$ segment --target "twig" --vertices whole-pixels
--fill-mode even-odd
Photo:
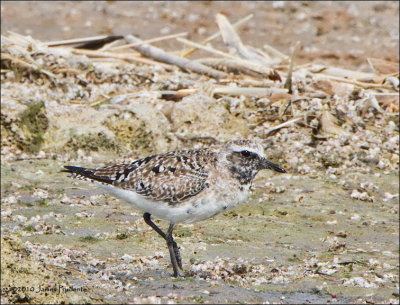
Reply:
[[[359,86],[363,88],[378,88],[393,89],[389,86],[385,86],[381,84],[365,83],[357,81],[331,75],[324,74],[320,73],[322,74],[315,74],[315,76],[323,78],[326,78],[338,81],[355,85]]]
[[[298,121],[302,119],[302,117],[297,117],[299,118],[295,118],[289,121],[283,123],[279,125],[275,126],[271,128],[266,131],[266,135],[267,135],[272,132],[274,131],[282,128]]]
[[[88,37],[82,38],[78,38],[74,39],[64,40],[49,42],[45,42],[43,43],[49,47],[53,47],[67,45],[71,45],[85,43],[98,40],[107,38],[109,36],[107,35],[102,35],[100,36]]]
[[[87,50],[75,49],[77,50],[72,50],[73,53],[78,54],[85,55],[93,57],[114,58],[123,60],[140,62],[143,63],[153,65],[159,65],[165,67],[163,68],[168,68],[171,66],[165,64],[148,59],[144,58],[137,57],[130,55],[131,56],[113,53]]]
[[[277,57],[279,57],[281,60],[286,61],[289,59],[289,56],[286,55],[269,45],[268,44],[264,44],[264,49],[265,49],[270,53]]]
[[[270,92],[280,88],[273,88],[241,87],[235,87],[223,86],[217,85],[219,86],[212,86],[210,89],[210,96],[217,94],[224,95],[222,94],[231,95],[248,95],[255,96],[253,95],[260,96],[258,95],[265,96],[272,93]],[[189,89],[181,89],[177,91],[167,90],[169,91],[159,91],[160,94],[165,95],[172,95],[178,97],[183,97],[192,94],[196,93],[201,89],[195,88],[191,88]],[[287,91],[284,89],[279,89],[283,92]]]
[[[138,42],[133,43],[115,47],[109,49],[113,51],[116,50],[117,50],[129,48],[145,44],[148,44],[164,40],[175,38],[183,36],[187,36],[189,34],[186,32],[181,32],[183,33],[174,34],[161,37],[157,37],[152,39],[145,40]]]
[[[300,69],[303,68],[307,68],[310,72],[314,73],[318,73],[330,75],[340,77],[349,77],[355,79],[371,79],[377,76],[376,75],[375,73],[369,73],[356,71],[340,68],[317,64],[308,63],[308,64],[296,66],[294,68],[295,71]]]
[[[248,88],[238,87],[220,86],[216,86],[213,90],[213,94],[220,94],[241,95],[263,95],[265,96],[271,93],[271,92],[270,88],[252,88],[246,87]]]
[[[202,49],[207,51],[230,59],[237,60],[241,60],[239,57],[232,55],[228,53],[217,50],[211,47],[202,45],[182,38],[177,38],[177,42],[178,41],[187,45],[193,46],[199,49]]]
[[[189,60],[185,58],[183,58],[167,53],[161,49],[147,44],[132,47],[146,57],[149,57],[161,62],[176,65],[185,71],[192,71],[201,74],[205,74],[218,79],[228,77],[227,74],[210,68],[206,66]],[[132,35],[127,35],[123,38],[129,43],[135,43],[142,41]]]
[[[234,49],[239,57],[255,62],[259,64],[268,66],[271,64],[271,60],[268,55],[264,54],[264,56],[260,55],[257,51],[247,47],[243,44],[239,36],[234,29],[227,18],[221,14],[217,14],[216,19],[218,25],[224,42],[226,46],[230,49]]]
[[[235,23],[232,25],[235,29],[249,20],[253,17],[253,14],[251,14],[239,20]],[[221,32],[219,31],[208,37],[199,44],[205,44],[221,36]],[[184,50],[181,56],[184,57],[186,57],[190,55],[198,49],[197,47],[194,47]]]
[[[253,69],[258,72],[263,73],[276,73],[273,69],[266,66],[259,65],[251,61],[244,59],[238,57],[215,49],[211,47],[202,45],[182,38],[177,38],[178,41],[188,45],[194,46],[200,49],[206,50],[207,51],[211,53],[217,54],[224,57],[235,60],[235,61],[239,62],[244,65],[245,65],[249,68]]]
[[[116,41],[113,41],[104,45],[104,46],[98,49],[98,50],[103,52],[106,51],[110,50],[116,46],[120,41],[118,40],[114,40]]]
[[[260,69],[254,69],[254,67],[249,66],[235,60],[226,58],[202,58],[200,59],[196,59],[195,61],[212,67],[219,70],[226,70],[229,72],[246,74],[255,77],[267,77],[270,75],[264,71],[260,71]]]
[[[123,38],[123,36],[119,35],[120,36],[116,36],[112,35],[114,36],[108,36],[105,38],[93,41],[83,43],[73,47],[77,49],[81,49],[96,50],[102,48],[106,45],[110,43],[114,42]]]
[[[286,81],[284,85],[284,88],[288,89],[288,93],[292,94],[292,78],[293,66],[295,54],[300,44],[300,41],[297,41],[293,49],[290,59],[290,64],[288,74]]]

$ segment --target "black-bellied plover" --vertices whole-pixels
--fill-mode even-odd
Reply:
[[[179,276],[178,267],[182,270],[182,262],[178,247],[172,236],[174,226],[178,223],[191,223],[213,217],[219,213],[233,208],[247,199],[255,175],[262,169],[270,169],[282,173],[286,172],[283,168],[267,160],[262,146],[253,140],[241,139],[227,143],[216,150],[209,149],[191,150],[182,150],[153,155],[124,164],[120,164],[93,169],[71,166],[66,166],[64,171],[72,173],[74,177],[80,178],[94,182],[111,194],[133,205],[133,207],[143,212],[144,221],[166,240],[175,277]],[[170,222],[168,232],[163,232],[151,219],[151,215]]]

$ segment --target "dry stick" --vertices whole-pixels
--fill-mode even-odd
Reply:
[[[50,42],[45,42],[43,43],[49,47],[52,47],[64,45],[72,45],[80,43],[84,43],[94,41],[108,37],[108,35],[100,35],[102,36],[97,36],[91,37],[81,38],[65,40]]]
[[[245,87],[240,87],[220,86],[215,86],[212,92],[214,94],[218,94],[239,95],[246,95],[255,96],[253,95],[260,96],[258,95],[265,96],[272,93],[271,92],[270,88]],[[287,91],[284,89],[280,89],[282,90]]]
[[[297,71],[304,68],[304,69],[308,69],[311,73],[316,74],[321,74],[330,75],[338,77],[357,79],[358,80],[363,78],[367,79],[369,78],[373,78],[377,76],[375,73],[363,72],[356,71],[340,68],[324,65],[312,63],[305,63],[307,64],[303,64],[295,66],[293,70]]]
[[[292,77],[293,67],[294,57],[297,50],[301,42],[297,41],[293,49],[290,59],[290,63],[288,75],[285,83],[284,88],[288,89],[288,93],[292,94]]]
[[[123,55],[114,53],[103,52],[97,51],[87,50],[73,49],[72,52],[76,54],[86,55],[89,56],[94,57],[113,58],[130,61],[135,61],[147,64],[154,65],[159,65],[165,67],[163,68],[168,68],[171,66],[158,62],[149,59],[132,56]]]
[[[107,44],[106,44],[102,47],[100,49],[96,49],[103,52],[103,51],[107,51],[110,50],[111,52],[120,41],[118,40],[116,40],[111,42]]]
[[[188,35],[188,33],[186,32],[181,32],[183,33],[174,34],[161,37],[157,37],[152,39],[140,41],[140,42],[133,43],[115,47],[111,48],[112,51],[117,50],[134,47],[139,45],[148,44],[164,40],[175,38]]]
[[[269,94],[273,91],[276,92],[270,88],[246,87],[236,87],[222,86],[212,86],[210,91],[212,96],[216,94],[223,95],[248,95],[252,96],[257,95],[265,96]],[[177,91],[160,91],[161,94],[166,94],[170,95],[179,96],[179,97],[184,96],[198,92],[201,89],[195,88],[189,89],[181,89]],[[280,92],[286,92],[286,89],[273,88],[281,90]]]
[[[224,58],[203,58],[199,59],[196,59],[195,61],[205,65],[210,66],[219,70],[224,70],[224,69],[229,72],[233,72],[234,74],[241,73],[249,75],[255,77],[261,77],[265,75],[267,77],[269,76],[269,72],[267,73],[258,70],[252,69],[247,65],[245,65],[235,60]]]
[[[269,66],[271,63],[271,58],[267,55],[263,56],[256,52],[254,48],[248,47],[244,45],[241,39],[227,18],[222,14],[217,14],[216,19],[219,28],[221,33],[224,44],[230,49],[234,49],[239,57],[245,59],[249,60],[253,62],[257,62],[259,64]]]
[[[205,50],[211,53],[213,53],[224,57],[227,58],[235,60],[240,60],[242,59],[238,57],[222,51],[220,51],[209,46],[206,46],[190,41],[183,38],[177,38],[177,42],[178,41],[185,44],[196,47],[196,48]]]
[[[304,117],[298,117],[286,122],[279,125],[275,126],[271,128],[266,131],[266,135],[267,135],[273,131],[274,131],[286,126],[298,121],[302,119]]]
[[[267,44],[264,44],[264,49],[268,51],[271,54],[275,56],[280,58],[281,60],[285,60],[285,61],[289,59],[289,56],[288,56],[284,54],[278,50]]]
[[[192,71],[201,74],[205,74],[218,79],[228,77],[227,74],[210,68],[206,66],[189,60],[185,58],[183,58],[167,53],[161,49],[150,45],[144,44],[146,45],[139,45],[133,48],[144,56],[152,58],[158,61],[166,63],[175,65],[179,67],[185,71]],[[129,43],[137,43],[142,41],[132,35],[127,35],[123,38]]]
[[[245,65],[250,69],[253,69],[258,72],[263,73],[269,73],[274,71],[273,69],[266,66],[260,65],[248,60],[240,58],[236,56],[215,49],[211,47],[202,45],[182,38],[177,38],[178,41],[188,45],[194,46],[200,49],[206,50],[207,51],[227,58],[232,59]]]
[[[253,14],[251,14],[239,20],[235,23],[232,25],[235,29],[249,20],[253,17]],[[220,31],[219,31],[208,37],[199,44],[205,44],[217,38],[222,35],[221,34]],[[197,47],[193,47],[183,51],[182,56],[182,57],[186,57],[190,55],[198,49]]]
[[[362,87],[363,88],[375,88],[392,89],[392,87],[383,85],[382,84],[366,83],[361,82],[348,79],[320,73],[317,74],[313,73],[313,75],[317,78],[319,78],[326,79],[326,78],[334,80],[341,82],[347,83]]]

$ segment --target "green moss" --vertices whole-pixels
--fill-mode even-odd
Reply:
[[[31,102],[28,106],[20,115],[20,127],[22,132],[24,136],[24,139],[18,139],[17,144],[18,148],[26,152],[31,153],[35,153],[39,152],[44,140],[43,136],[48,128],[49,124],[49,120],[48,120],[44,102]]]
[[[23,228],[23,230],[27,232],[32,232],[36,231],[33,225],[28,225]]]
[[[48,205],[48,201],[47,203],[46,199],[41,199],[39,202],[39,204],[43,206],[47,206]]]
[[[193,302],[200,304],[203,304],[205,301],[202,296],[198,295],[199,296],[194,296],[188,299],[191,300]]]
[[[81,149],[88,153],[88,152],[104,150],[102,151],[112,151],[117,153],[121,153],[121,147],[114,141],[116,140],[111,139],[106,135],[102,132],[98,133],[91,133],[83,135],[78,135],[70,138],[70,140],[66,143],[64,148],[68,151],[72,151],[75,152],[79,149]]]
[[[101,240],[97,238],[89,235],[87,236],[81,237],[80,236],[79,241],[84,242],[93,243],[98,242]]]
[[[111,130],[114,133],[116,141],[120,146],[125,148],[128,150],[140,150],[143,154],[154,153],[153,142],[153,137],[152,133],[148,131],[145,122],[137,118],[133,113],[129,112],[129,119],[124,119],[126,112],[122,112],[116,115],[115,115],[105,122],[105,126]]]

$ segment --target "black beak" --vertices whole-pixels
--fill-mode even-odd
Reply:
[[[261,164],[263,169],[271,169],[278,172],[282,173],[286,173],[286,171],[278,165],[271,162],[266,159],[262,159],[262,164]]]

